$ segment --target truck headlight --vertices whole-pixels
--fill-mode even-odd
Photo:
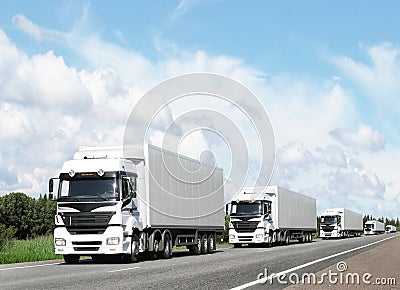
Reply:
[[[258,239],[259,239],[263,238],[263,234],[256,234],[256,236],[254,236]]]
[[[112,238],[107,238],[106,240],[106,244],[109,245],[118,245],[120,240],[119,237],[110,237]]]
[[[58,246],[65,246],[66,244],[66,240],[62,238],[55,238],[55,245]]]
[[[231,235],[233,234],[229,235],[229,239],[235,239],[235,235]]]

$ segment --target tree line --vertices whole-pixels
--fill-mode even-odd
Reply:
[[[53,233],[54,228],[54,218],[56,211],[56,202],[48,199],[46,195],[40,197],[36,199],[29,196],[21,192],[14,192],[0,197],[0,248],[7,240],[14,239],[23,239],[32,238]]]

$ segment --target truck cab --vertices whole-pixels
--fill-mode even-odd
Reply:
[[[232,201],[231,205],[230,216],[229,241],[231,243],[236,247],[240,247],[241,244],[246,243],[250,244],[255,243],[270,243],[272,242],[270,233],[274,231],[274,226],[272,218],[272,210],[270,197],[266,195],[261,199],[260,195],[255,195],[251,193],[247,193],[245,192],[236,201]]]
[[[134,163],[128,160],[97,155],[93,156],[81,156],[77,153],[72,160],[66,161],[63,166],[58,178],[50,179],[49,185],[50,193],[53,194],[55,180],[59,181],[56,193],[57,207],[54,236],[56,254],[64,255],[65,262],[78,262],[80,255],[89,255],[94,258],[106,254],[124,254],[130,257],[138,253],[140,249],[139,236],[138,234],[143,228],[137,206],[137,198],[136,194],[137,176]]]
[[[330,212],[332,213],[328,213],[321,216],[320,227],[320,234],[321,238],[332,237],[332,238],[336,237],[340,237],[343,236],[341,224],[341,220],[342,218],[339,212]]]

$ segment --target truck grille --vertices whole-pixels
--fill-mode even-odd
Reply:
[[[251,242],[253,238],[253,236],[239,236],[238,238],[240,242]]]
[[[69,233],[73,235],[82,234],[102,234],[106,229],[112,216],[116,213],[114,212],[110,212],[94,213],[87,212],[83,213],[65,213],[61,215],[64,223]]]
[[[237,221],[233,222],[233,225],[237,233],[246,233],[253,232],[256,230],[257,226],[260,223],[257,221]]]
[[[322,230],[325,232],[332,232],[334,229],[334,227],[332,226],[322,226]]]
[[[77,251],[98,251],[99,249],[99,247],[74,247],[74,250]]]

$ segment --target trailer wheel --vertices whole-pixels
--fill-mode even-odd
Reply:
[[[160,241],[156,239],[154,239],[153,242],[153,246],[152,259],[155,260],[159,258],[159,249]]]
[[[78,255],[63,255],[65,263],[70,264],[74,264],[78,263],[78,262],[80,258],[80,256]]]
[[[197,236],[197,240],[195,245],[189,246],[189,252],[192,254],[196,255],[200,255],[201,253],[202,244],[202,240],[199,234]]]
[[[211,233],[208,237],[208,253],[213,253],[213,252],[215,249],[214,237]]]
[[[162,253],[162,258],[165,259],[169,259],[171,256],[172,252],[172,248],[171,241],[168,234],[167,236],[166,234],[164,244],[164,249]]]
[[[289,245],[290,243],[290,232],[286,231],[285,234],[285,245]]]
[[[208,239],[206,234],[204,234],[201,239],[201,253],[203,254],[207,254],[208,252]]]

